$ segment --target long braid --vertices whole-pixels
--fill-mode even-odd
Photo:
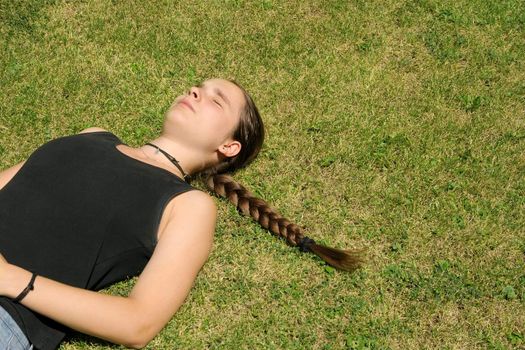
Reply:
[[[301,251],[314,253],[327,263],[337,268],[348,271],[353,271],[362,263],[362,257],[359,251],[340,250],[317,244],[312,238],[305,236],[301,228],[280,215],[261,199],[255,197],[241,185],[224,173],[231,173],[248,165],[257,155],[261,149],[265,134],[263,122],[254,101],[244,88],[231,79],[230,82],[236,85],[244,93],[245,103],[238,124],[232,136],[233,139],[240,142],[242,146],[239,153],[232,157],[223,157],[219,163],[196,174],[201,179],[205,182],[209,189],[218,195],[229,199],[238,209],[242,213],[250,216],[271,232],[285,239],[290,245],[299,247]]]
[[[226,198],[236,206],[240,212],[245,215],[250,216],[263,227],[286,240],[288,244],[299,247],[303,251],[308,251],[313,253],[329,264],[339,269],[347,271],[352,271],[359,267],[362,262],[362,255],[360,251],[342,250],[328,247],[318,244],[312,239],[304,235],[302,228],[283,217],[269,206],[264,200],[255,197],[247,189],[232,178],[231,176],[223,174],[216,174],[207,177],[206,182],[209,189],[220,196]]]

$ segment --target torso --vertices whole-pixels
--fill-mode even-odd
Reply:
[[[185,199],[189,197],[192,191],[189,191],[173,198],[166,206],[164,210],[160,221],[159,226],[157,233],[157,239],[160,240],[163,232],[164,232],[171,215],[174,206],[179,205],[184,205]],[[155,162],[148,158],[142,153],[136,149],[122,144],[116,146],[117,150],[129,157],[133,158],[137,160],[151,165],[157,167],[164,169],[170,172],[179,177],[181,176],[174,172],[173,169],[161,163]]]
[[[156,236],[159,241],[163,232],[164,232],[174,208],[177,205],[184,205],[184,203],[194,191],[189,191],[177,196],[170,200],[165,207],[163,212],[161,218]],[[166,170],[173,173],[176,176],[180,177],[180,175],[176,173],[170,168],[164,164],[153,161],[145,156],[138,150],[123,144],[116,146],[117,150],[127,156],[137,160]],[[12,167],[0,172],[0,190],[7,185],[23,166],[24,162],[22,162]],[[98,129],[94,131],[103,131],[103,129]]]

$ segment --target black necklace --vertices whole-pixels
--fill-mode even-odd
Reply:
[[[153,147],[156,148],[157,152],[160,152],[174,164],[181,172],[185,181],[189,183],[189,175],[186,174],[182,168],[177,160],[172,156],[168,153],[157,146],[151,143],[147,143],[145,144]]]

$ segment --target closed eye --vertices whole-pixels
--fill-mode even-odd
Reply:
[[[222,106],[219,102],[218,100],[213,100],[214,102],[222,108]]]

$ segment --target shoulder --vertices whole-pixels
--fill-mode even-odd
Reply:
[[[200,190],[195,189],[183,193],[179,195],[172,199],[171,203],[174,210],[171,212],[190,211],[195,211],[200,213],[207,212],[211,213],[216,212],[217,208],[215,202],[212,197],[208,194]]]
[[[89,127],[91,128],[87,128],[79,132],[79,134],[95,132],[97,132],[108,131],[104,129],[99,127]]]
[[[211,242],[215,229],[217,214],[217,208],[215,202],[211,196],[199,190],[190,190],[190,191],[180,194],[171,200],[167,207],[166,224],[161,229],[159,233],[159,239],[163,236],[178,236],[177,232],[184,232],[185,238],[193,237],[210,238],[206,240]]]

